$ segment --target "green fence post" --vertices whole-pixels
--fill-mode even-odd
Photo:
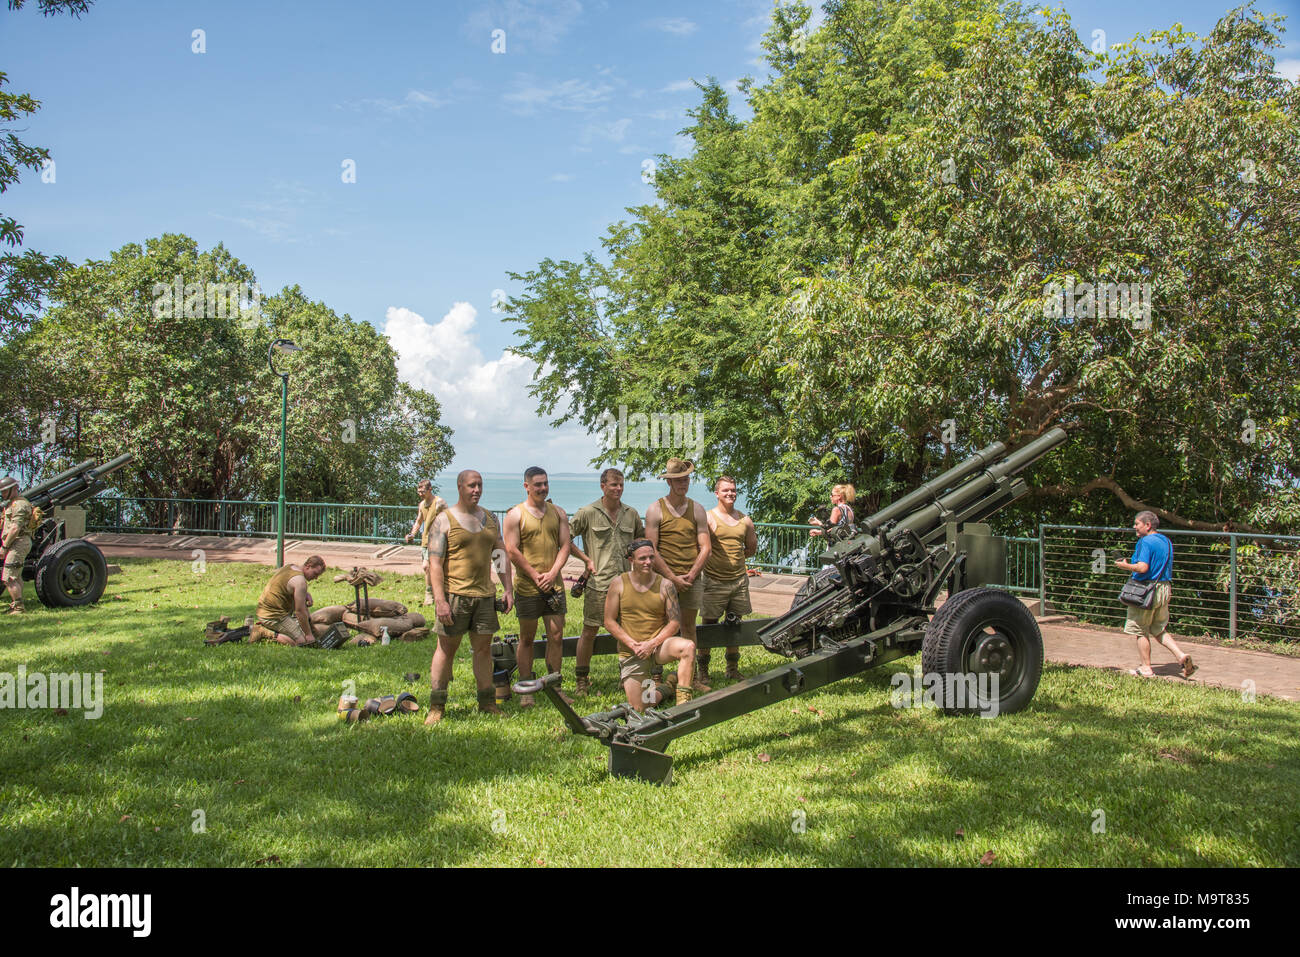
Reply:
[[[372,538],[377,540],[379,537],[378,535],[379,519],[377,510],[372,510]]]
[[[1038,530],[1038,570],[1040,582],[1039,593],[1039,616],[1044,618],[1047,614],[1045,601],[1046,583],[1044,553],[1044,526],[1040,524]]]
[[[1229,639],[1235,639],[1237,633],[1237,602],[1238,580],[1237,545],[1237,538],[1236,534],[1230,534],[1230,570],[1229,593]]]

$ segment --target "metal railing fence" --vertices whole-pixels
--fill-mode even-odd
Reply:
[[[1190,634],[1215,633],[1234,638],[1240,635],[1271,641],[1300,640],[1300,537],[1163,530],[1174,545],[1170,631]],[[1136,538],[1131,528],[1084,526],[1044,525],[1040,528],[1041,575],[1038,590],[1045,607],[1086,621],[1123,626],[1127,612],[1116,596],[1129,575],[1113,566],[1115,559],[1130,559]]]
[[[1175,544],[1171,618],[1174,631],[1251,636],[1270,641],[1300,641],[1300,537],[1163,530]],[[1037,537],[1007,538],[1007,587],[1011,592],[1038,596],[1046,609],[1075,616],[1081,620],[1117,626],[1124,624],[1125,610],[1116,597],[1128,575],[1113,567],[1115,558],[1130,558],[1135,538],[1130,528],[1043,524]],[[256,537],[275,537],[276,503],[271,501],[195,500],[136,497],[100,497],[86,502],[88,531]],[[291,502],[286,504],[286,537],[373,542],[400,542],[415,520],[415,507],[407,506]],[[809,525],[755,522],[759,549],[749,563],[771,571],[799,574],[816,569],[827,544],[822,536],[809,536]],[[500,522],[505,511],[494,510]]]

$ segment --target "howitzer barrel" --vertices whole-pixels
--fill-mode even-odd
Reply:
[[[56,475],[21,492],[21,497],[30,500],[33,496],[38,495],[72,479],[92,468],[95,464],[93,459],[82,462],[70,469]]]
[[[1008,455],[927,506],[918,510],[899,521],[899,529],[909,529],[924,539],[942,529],[943,525],[954,516],[964,516],[963,510],[980,505],[981,498],[989,495],[1002,483],[1065,442],[1068,436],[1064,429],[1056,428]],[[989,503],[979,515],[963,518],[964,521],[979,521],[1006,502],[993,501]]]
[[[863,520],[862,524],[869,532],[874,532],[887,522],[900,518],[934,500],[976,471],[987,468],[1005,453],[1007,447],[1001,442],[995,442],[977,452],[972,456]]]
[[[94,463],[90,460],[91,468],[84,468],[86,462],[38,486],[24,494],[33,506],[43,509],[71,506],[92,497],[103,489],[102,478],[124,467],[134,457],[129,453],[125,453],[98,467],[93,467]]]

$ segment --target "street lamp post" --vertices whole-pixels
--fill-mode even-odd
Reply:
[[[277,371],[274,362],[275,352],[286,353],[300,351],[300,347],[291,341],[284,339],[276,339],[270,345],[268,352],[268,365],[274,375],[278,375],[282,381],[282,402],[279,494],[277,512],[277,554],[276,562],[277,568],[284,566],[285,487],[285,458],[287,423],[287,399],[288,373]]]

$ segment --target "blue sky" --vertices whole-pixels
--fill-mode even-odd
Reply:
[[[487,2],[184,2],[99,0],[82,19],[42,18],[33,0],[20,12],[0,9],[0,63],[12,90],[30,93],[43,103],[21,136],[49,149],[56,164],[53,184],[30,172],[4,196],[4,209],[26,227],[26,245],[81,261],[168,231],[187,233],[206,249],[220,242],[254,269],[266,294],[297,282],[309,297],[385,331],[399,351],[402,377],[436,393],[455,432],[456,467],[512,472],[539,461],[553,471],[584,471],[597,443],[574,426],[552,431],[525,394],[531,365],[504,352],[514,335],[492,310],[493,290],[516,291],[505,273],[527,271],[543,258],[579,258],[629,206],[654,200],[641,175],[644,162],[659,153],[681,154],[684,111],[699,99],[690,78],[763,76],[758,41],[770,20],[771,0],[641,4],[611,0],[491,0]],[[1081,36],[1103,29],[1110,45],[1178,21],[1194,32],[1207,33],[1228,3],[1066,2]],[[1294,0],[1262,0],[1260,8],[1292,17],[1279,70],[1294,78],[1300,59]],[[504,30],[505,53],[493,53],[493,30]],[[355,161],[355,183],[342,182],[344,161]],[[195,53],[193,31],[202,29],[205,52]]]

